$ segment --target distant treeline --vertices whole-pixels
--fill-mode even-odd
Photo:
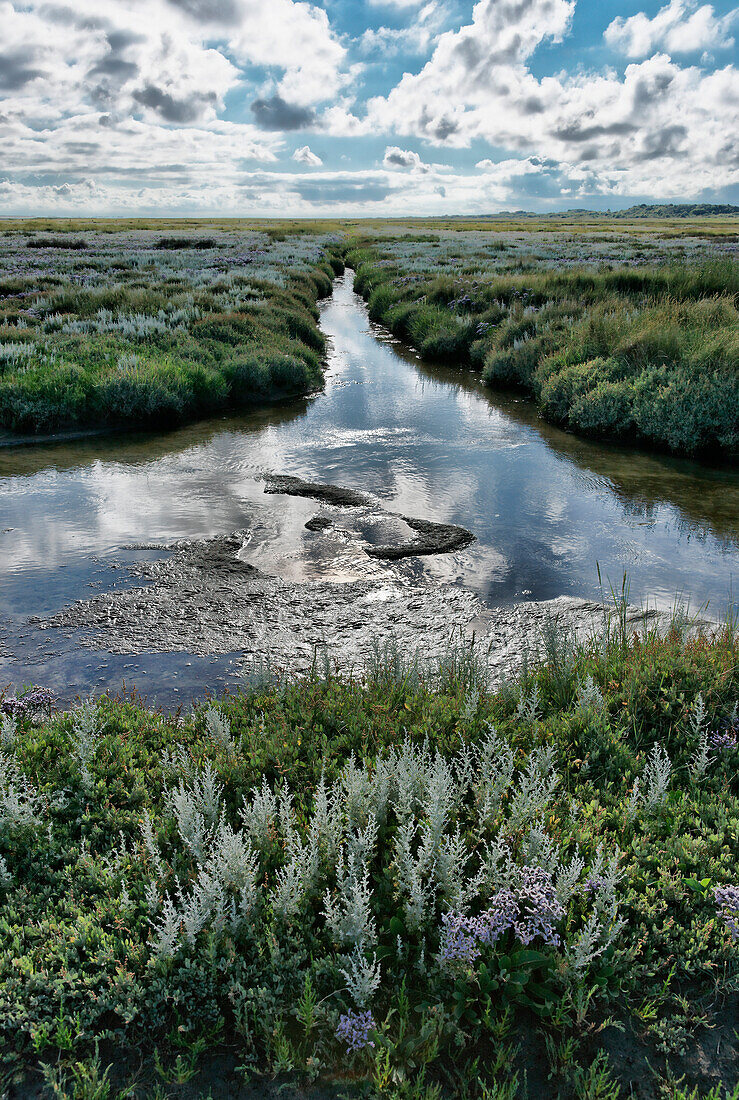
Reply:
[[[728,204],[689,203],[685,204],[639,204],[620,211],[608,211],[607,215],[618,218],[652,218],[656,217],[681,218],[722,215],[726,216],[739,215],[739,206]]]
[[[620,210],[595,211],[585,208],[575,208],[562,211],[553,211],[546,213],[539,213],[525,210],[503,211],[492,217],[522,217],[539,219],[581,216],[626,219],[653,218],[690,218],[710,216],[739,216],[739,206],[730,204],[690,203],[677,204],[666,203],[664,204],[639,204]]]

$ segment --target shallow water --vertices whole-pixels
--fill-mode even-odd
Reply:
[[[351,273],[336,282],[333,297],[322,306],[322,327],[331,340],[325,390],[317,396],[226,419],[203,422],[166,434],[116,434],[64,443],[0,449],[0,684],[33,682],[54,685],[65,697],[93,688],[135,686],[163,706],[235,682],[235,655],[203,660],[184,653],[122,657],[79,649],[76,631],[41,630],[28,618],[51,613],[97,592],[133,583],[122,564],[155,552],[131,546],[248,530],[244,558],[264,571],[292,580],[349,579],[400,569],[405,576],[423,573],[472,588],[488,605],[566,595],[599,596],[599,578],[619,589],[627,571],[632,601],[669,607],[678,595],[717,618],[725,612],[739,564],[739,475],[736,471],[585,442],[544,424],[526,400],[485,390],[470,373],[426,365],[369,322],[363,302],[352,292]],[[466,526],[477,540],[462,552],[390,564],[368,559],[361,546],[393,537],[399,524],[388,516],[348,515],[341,539],[305,530],[305,521],[323,509],[313,500],[264,494],[263,474],[285,473],[367,491],[392,512]]]

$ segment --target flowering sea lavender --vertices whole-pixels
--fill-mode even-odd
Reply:
[[[714,896],[719,916],[723,919],[733,940],[739,940],[739,886],[735,885],[714,886]]]
[[[348,1054],[376,1045],[369,1037],[375,1025],[371,1009],[359,1012],[351,1011],[341,1016],[335,1033],[338,1040],[346,1044]]]
[[[476,917],[466,917],[459,913],[449,912],[442,917],[443,929],[441,938],[440,959],[445,963],[471,965],[480,954],[482,945],[493,945],[504,932],[511,930],[522,944],[527,945],[538,937],[547,945],[558,946],[560,938],[555,926],[564,914],[564,909],[557,899],[551,874],[542,868],[523,866],[518,873],[518,881],[508,888],[497,892],[489,909]]]
[[[727,726],[723,729],[712,732],[709,736],[709,751],[715,753],[720,753],[725,750],[729,750],[737,747],[737,734],[734,728],[730,726]]]
[[[54,691],[45,687],[36,686],[22,696],[22,698],[29,710],[34,711],[49,709],[53,706],[56,696]]]
[[[33,687],[20,696],[5,697],[0,705],[0,712],[15,718],[22,718],[43,710],[50,710],[55,700],[55,694],[51,689],[43,687]]]
[[[525,945],[540,936],[544,943],[554,946],[559,944],[560,938],[555,928],[555,923],[563,917],[564,909],[557,899],[554,884],[550,873],[539,867],[522,867],[519,884],[513,890],[519,909],[519,915],[513,926],[517,938]]]
[[[440,958],[446,964],[455,964],[460,963],[470,967],[480,955],[480,948],[478,939],[473,928],[473,919],[449,912],[443,915],[442,920],[444,926],[441,937]],[[484,918],[475,918],[478,922]]]
[[[12,696],[4,698],[0,705],[0,709],[3,714],[16,718],[24,717],[26,713],[26,707],[22,699]]]

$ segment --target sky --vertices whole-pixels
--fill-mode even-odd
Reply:
[[[739,202],[739,9],[726,2],[619,0],[227,0],[0,0],[0,215],[344,216],[478,215],[506,210],[619,209],[640,201]]]

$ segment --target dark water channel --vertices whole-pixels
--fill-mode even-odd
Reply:
[[[123,657],[79,648],[75,630],[40,630],[29,618],[49,614],[93,593],[132,584],[125,563],[161,552],[131,547],[247,529],[246,559],[263,570],[291,580],[349,579],[387,568],[428,575],[472,588],[490,606],[520,600],[599,595],[597,562],[604,582],[620,588],[623,572],[629,573],[632,602],[669,607],[678,596],[718,617],[727,611],[739,570],[739,472],[585,442],[542,423],[531,405],[517,397],[489,393],[468,373],[424,364],[370,323],[348,275],[336,282],[334,296],[322,306],[322,327],[332,341],[324,393],[237,417],[199,423],[168,434],[118,434],[62,443],[0,449],[0,684],[49,683],[67,698],[83,690],[136,685],[151,701],[169,705],[235,681],[235,655],[210,659],[179,653]],[[399,565],[371,562],[352,540],[329,551],[303,524],[319,510],[315,501],[265,494],[262,476],[271,471],[368,491],[394,512],[466,526],[477,536],[473,545],[452,555],[411,559]],[[381,536],[369,528],[360,534],[370,541]]]

